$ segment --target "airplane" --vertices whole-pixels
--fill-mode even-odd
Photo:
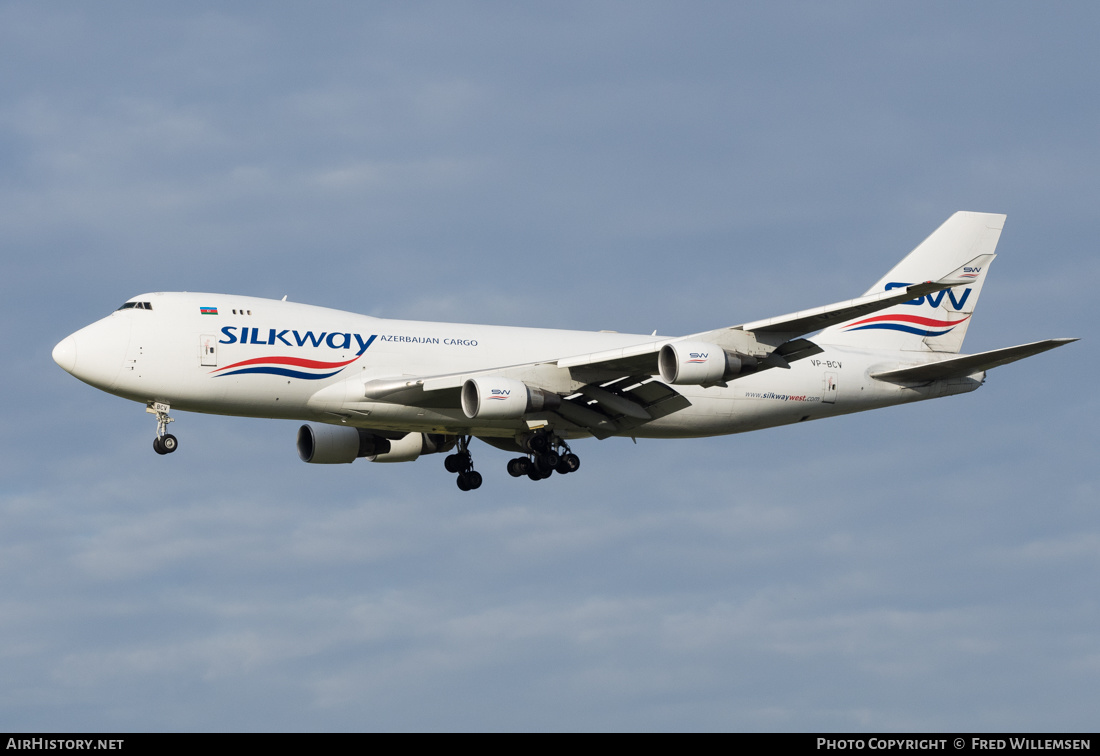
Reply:
[[[144,404],[158,424],[153,449],[161,455],[176,452],[179,440],[167,431],[171,410],[306,421],[297,431],[297,453],[306,463],[409,462],[427,454],[448,453],[443,462],[463,492],[481,487],[482,475],[474,469],[470,446],[473,437],[517,455],[506,463],[509,475],[537,480],[577,471],[581,463],[569,443],[586,437],[685,438],[739,433],[973,391],[984,383],[987,370],[1078,340],[1057,338],[968,355],[959,354],[1007,216],[958,211],[867,291],[853,300],[679,337],[392,320],[286,301],[213,293],[147,293],[127,300],[118,310],[63,339],[51,353],[58,366],[97,389]]]

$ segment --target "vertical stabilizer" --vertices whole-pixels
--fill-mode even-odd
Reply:
[[[971,282],[953,288],[917,298],[866,317],[860,317],[826,329],[813,340],[823,343],[871,348],[959,353],[990,264],[981,266],[964,268],[962,275]],[[949,272],[960,268],[981,255],[991,255],[996,248],[1006,215],[959,211],[955,213],[865,294],[874,294],[940,278]]]

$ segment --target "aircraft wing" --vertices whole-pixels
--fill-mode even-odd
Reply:
[[[858,317],[891,307],[922,296],[973,282],[973,278],[964,276],[965,268],[986,267],[995,257],[994,253],[980,255],[937,281],[930,281],[833,304],[718,330],[695,335],[687,338],[705,340],[719,336],[725,331],[740,330],[753,333],[758,341],[776,346],[788,341]]]
[[[676,338],[666,338],[649,343],[563,358],[556,361],[557,366],[575,369],[582,368],[656,374],[658,354],[664,345],[676,341],[704,341],[731,350],[762,357],[765,364],[769,364],[767,356],[774,353],[783,359],[773,360],[773,366],[786,367],[786,363],[819,353],[820,349],[808,341],[799,337],[942,290],[972,283],[972,277],[964,277],[964,269],[989,265],[995,254],[982,254],[937,281],[930,281],[782,316]],[[759,345],[767,345],[768,349],[759,352]]]
[[[1078,340],[1074,338],[1057,338],[964,356],[957,356],[935,362],[877,373],[871,373],[871,377],[880,380],[903,384],[912,383],[916,384],[967,376],[1047,351]]]
[[[592,383],[579,388],[574,394],[564,397],[561,405],[553,411],[571,423],[587,430],[599,439],[623,433],[646,423],[690,406],[690,401],[666,384],[648,374],[630,376],[602,384]]]
[[[556,360],[554,364],[561,368],[592,368],[614,372],[639,373],[643,372],[652,375],[657,374],[658,355],[662,347],[666,344],[680,339],[667,337],[650,343],[586,354],[576,355]]]
[[[690,402],[677,391],[646,372],[637,373],[601,370],[598,378],[580,378],[552,362],[503,367],[487,370],[446,375],[369,381],[364,384],[364,397],[373,400],[429,407],[460,407],[460,389],[467,380],[481,376],[503,377],[522,381],[529,386],[555,393],[561,398],[560,405],[545,412],[556,414],[571,424],[584,429],[599,439],[619,434],[689,406]]]
[[[657,379],[659,354],[663,345],[680,341],[702,341],[760,359],[759,369],[774,367],[788,368],[790,362],[822,352],[819,346],[800,336],[931,293],[968,283],[961,268],[940,279],[774,318],[682,337],[655,337],[653,341],[598,352],[567,356],[553,360],[436,376],[416,376],[368,381],[364,386],[365,399],[430,407],[460,407],[460,390],[467,380],[480,376],[495,376],[523,381],[527,386],[558,394],[563,400],[552,412],[601,438],[620,433],[690,405],[689,401],[671,387]],[[976,257],[964,267],[988,264],[993,254]]]

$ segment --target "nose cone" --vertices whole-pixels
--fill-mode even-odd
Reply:
[[[53,350],[52,356],[55,362],[63,369],[67,372],[73,373],[76,365],[77,352],[75,339],[70,335],[56,345]]]
[[[114,389],[126,355],[130,334],[130,318],[109,316],[72,334],[60,342],[53,350],[53,358],[58,365],[78,379],[103,390],[110,391]]]

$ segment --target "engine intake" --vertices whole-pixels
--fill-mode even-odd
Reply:
[[[727,351],[716,345],[702,342],[670,342],[661,348],[658,359],[659,374],[664,382],[676,385],[712,385],[734,377],[755,367],[755,359],[749,356]]]

